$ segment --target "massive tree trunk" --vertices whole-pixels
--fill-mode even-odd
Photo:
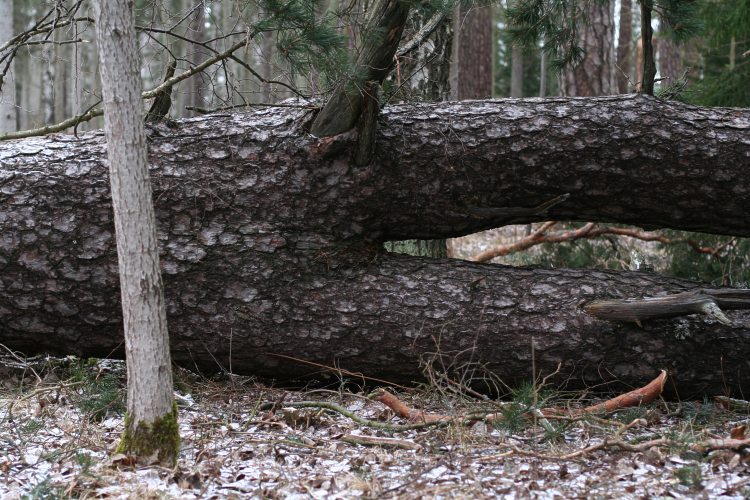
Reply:
[[[451,237],[505,224],[554,219],[624,222],[750,236],[746,206],[750,184],[744,168],[750,155],[750,113],[734,109],[703,109],[642,96],[449,103],[395,106],[382,113],[374,159],[368,166],[354,167],[349,160],[354,133],[320,139],[300,129],[312,119],[306,110],[269,109],[247,114],[216,114],[151,129],[150,158],[174,359],[184,364],[277,376],[301,375],[315,370],[278,355],[291,356],[396,380],[414,379],[419,375],[418,357],[437,352],[484,364],[509,383],[531,376],[530,345],[533,336],[537,370],[550,373],[562,361],[561,375],[575,385],[598,383],[603,377],[638,386],[661,367],[673,368],[680,391],[750,390],[750,314],[730,311],[733,328],[692,316],[648,321],[641,326],[595,319],[580,307],[587,301],[684,290],[697,285],[646,274],[522,269],[382,254],[379,243],[388,239]],[[83,355],[107,355],[122,343],[116,261],[102,133],[14,141],[1,145],[0,252],[0,343],[25,351],[74,352]],[[557,203],[545,211],[537,206],[556,198]]]

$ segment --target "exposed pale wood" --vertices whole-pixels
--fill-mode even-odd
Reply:
[[[700,289],[659,297],[649,297],[640,299],[604,300],[595,300],[585,305],[584,309],[589,313],[601,319],[613,321],[625,321],[639,323],[658,318],[664,318],[694,314],[703,314],[726,325],[731,325],[731,321],[726,316],[721,309],[733,310],[740,309],[750,309],[750,289]]]

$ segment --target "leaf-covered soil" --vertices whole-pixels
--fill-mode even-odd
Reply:
[[[0,498],[357,498],[630,498],[750,498],[750,450],[743,448],[695,452],[695,447],[713,438],[747,437],[742,426],[750,423],[748,409],[723,409],[709,402],[658,403],[596,417],[551,419],[546,430],[526,414],[531,405],[567,407],[592,403],[583,395],[555,394],[545,390],[517,390],[502,405],[438,387],[390,390],[410,406],[437,413],[463,415],[480,411],[504,412],[506,419],[490,424],[431,426],[404,431],[369,427],[331,409],[290,407],[297,400],[337,403],[357,417],[391,425],[406,424],[351,383],[305,390],[290,390],[235,376],[210,381],[178,370],[176,380],[182,443],[179,463],[173,468],[133,464],[133,457],[112,454],[123,427],[124,367],[121,362],[65,360],[17,363],[15,368],[5,368],[0,379]],[[611,446],[560,459],[601,443],[606,439],[627,443],[637,452]],[[376,437],[377,445],[355,444],[364,437]],[[642,443],[661,438],[663,444],[642,448]]]

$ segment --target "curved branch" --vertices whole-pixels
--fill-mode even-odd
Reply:
[[[719,256],[722,251],[736,240],[733,238],[716,247],[703,246],[691,239],[673,239],[656,232],[648,232],[639,230],[635,228],[626,228],[605,226],[601,227],[594,223],[589,223],[578,229],[550,234],[546,234],[557,222],[546,222],[533,233],[517,241],[507,245],[500,245],[480,253],[470,260],[478,262],[487,262],[495,258],[526,250],[538,245],[548,243],[559,243],[583,238],[592,239],[607,235],[625,236],[648,242],[656,241],[666,245],[671,245],[683,243],[688,245],[698,253]]]

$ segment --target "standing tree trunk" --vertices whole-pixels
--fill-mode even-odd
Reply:
[[[684,69],[680,48],[676,42],[670,37],[665,34],[667,26],[664,20],[660,18],[660,35],[657,48],[658,54],[660,78],[664,79],[661,84],[663,88],[665,86],[676,85],[683,75]]]
[[[616,73],[617,88],[619,93],[628,93],[630,90],[630,80],[632,60],[632,45],[633,29],[632,0],[621,0],[621,4],[619,30],[617,54],[617,67]]]
[[[470,5],[459,7],[459,13],[456,27],[454,31],[457,38],[457,79],[457,100],[472,99],[482,99],[491,97],[492,93],[492,18],[490,6]]]
[[[95,2],[97,44],[99,51],[108,157],[124,324],[128,382],[128,412],[123,436],[117,451],[134,454],[139,458],[173,465],[179,450],[179,439],[176,407],[173,401],[171,365],[163,288],[160,271],[154,212],[147,160],[147,150],[141,94],[140,68],[132,0],[112,0],[105,2]]]
[[[41,103],[42,121],[44,125],[50,125],[55,123],[55,91],[56,77],[57,55],[56,57],[57,47],[53,42],[43,45],[41,63],[42,63],[41,96]],[[53,33],[49,41],[54,42],[57,33]]]
[[[586,10],[587,18],[585,23],[580,28],[579,44],[585,51],[584,59],[576,66],[565,71],[561,77],[561,91],[563,96],[596,96],[612,94],[615,90],[614,73],[614,0],[606,2],[589,2]]]
[[[15,132],[17,128],[16,111],[16,105],[14,71],[13,64],[10,69],[4,76],[0,83],[0,133],[9,132]],[[0,12],[6,13],[0,17],[0,45],[11,39],[15,34],[13,27],[13,0],[0,0]]]
[[[641,5],[641,34],[640,49],[642,54],[641,59],[642,63],[640,73],[641,77],[639,80],[639,92],[648,95],[653,95],[655,81],[656,69],[654,57],[653,38],[653,30],[651,24],[653,4],[652,0],[639,0]]]
[[[518,98],[523,97],[523,76],[524,70],[523,49],[519,44],[514,43],[511,48],[511,72],[510,97]],[[544,82],[545,68],[540,76],[540,81]],[[509,8],[512,6],[514,2],[509,1]],[[542,92],[540,87],[540,97]]]

